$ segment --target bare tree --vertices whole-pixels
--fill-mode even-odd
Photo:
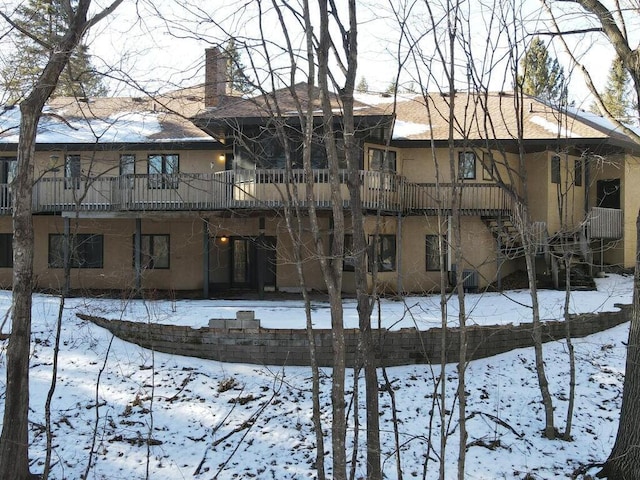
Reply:
[[[122,0],[116,0],[94,16],[88,17],[91,0],[79,0],[77,4],[65,3],[68,20],[67,30],[59,39],[35,85],[20,106],[21,119],[17,157],[17,171],[13,186],[15,200],[13,217],[14,239],[13,291],[12,310],[12,330],[7,353],[7,384],[2,433],[0,437],[0,477],[21,480],[30,478],[28,454],[29,366],[31,323],[31,299],[33,279],[33,241],[32,200],[33,170],[37,127],[45,103],[53,93],[61,73],[67,64],[72,53],[88,30],[94,25],[115,10]],[[20,28],[7,13],[0,13],[1,17],[13,28]]]
[[[610,8],[598,0],[567,0],[563,2],[544,2],[551,19],[554,31],[572,60],[582,72],[586,83],[598,106],[608,119],[636,143],[640,144],[640,137],[636,132],[620,122],[606,107],[603,97],[603,91],[596,86],[588,66],[582,63],[567,41],[569,36],[576,33],[572,27],[560,22],[556,9],[561,6],[575,7],[575,11],[588,17],[596,26],[590,29],[599,41],[604,40],[611,48],[631,77],[636,107],[636,121],[640,116],[640,106],[638,102],[640,95],[640,49],[633,43],[627,23],[637,18],[640,9],[636,3],[615,1]],[[611,453],[597,477],[613,480],[622,480],[640,477],[640,424],[637,420],[640,409],[640,283],[639,277],[640,263],[640,244],[639,242],[636,257],[634,285],[634,307],[629,334],[622,404],[617,436]],[[637,237],[636,242],[640,241],[640,215],[639,213],[636,232]]]

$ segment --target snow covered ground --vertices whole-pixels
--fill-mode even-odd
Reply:
[[[232,364],[161,354],[121,341],[100,328],[77,319],[75,312],[132,320],[205,326],[209,318],[234,317],[237,310],[253,309],[265,328],[302,328],[305,317],[301,302],[237,301],[135,301],[67,299],[64,315],[57,387],[53,400],[54,445],[52,479],[80,479],[90,463],[88,479],[135,479],[236,478],[293,479],[314,477],[315,436],[311,424],[310,372],[308,368]],[[607,331],[574,341],[577,360],[577,390],[571,442],[542,439],[543,415],[535,373],[533,349],[523,349],[470,363],[468,370],[468,428],[467,479],[523,479],[527,473],[538,479],[568,478],[581,465],[606,460],[615,436],[621,398],[628,323]],[[439,410],[443,408],[452,413],[447,425],[446,478],[455,478],[458,443],[455,392],[458,369],[452,363],[444,371],[448,393],[443,405],[434,389],[440,366],[416,365],[386,369],[397,403],[401,447],[399,456],[404,478],[438,478]],[[31,423],[33,472],[41,472],[44,455],[44,404],[51,378],[52,351],[59,299],[37,294],[33,309],[33,354],[31,362]],[[467,296],[472,324],[518,323],[530,320],[528,291],[513,291],[504,293]],[[423,329],[439,324],[438,296],[382,302],[382,325],[393,328],[416,326]],[[612,275],[597,281],[598,292],[573,292],[571,310],[577,312],[614,310],[614,303],[631,303],[632,277]],[[546,344],[545,357],[559,431],[564,430],[568,389],[568,358],[564,342]],[[383,468],[388,478],[397,478],[389,393],[380,391]],[[564,292],[541,291],[543,318],[560,318]],[[325,450],[329,450],[330,369],[324,369],[322,404],[325,421]],[[329,327],[328,306],[319,301],[314,304],[314,322],[319,329]],[[359,434],[357,477],[364,477],[364,431]],[[1,342],[0,392],[4,392],[6,342]],[[356,326],[355,302],[345,303],[347,326]],[[10,307],[10,293],[0,291],[0,316]],[[450,304],[451,326],[456,318],[455,299]],[[354,432],[350,430],[348,441],[350,459]],[[353,379],[350,375],[346,388],[353,391]],[[361,425],[364,410],[360,404]]]

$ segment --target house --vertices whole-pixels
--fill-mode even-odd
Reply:
[[[308,178],[300,166],[300,113],[306,113],[309,100],[306,84],[248,98],[228,94],[224,63],[216,49],[206,50],[205,84],[156,97],[122,98],[52,99],[43,114],[37,139],[33,206],[35,237],[34,271],[37,289],[64,289],[64,259],[71,261],[71,289],[154,290],[220,295],[230,291],[295,291],[300,289],[283,211],[294,204],[309,207],[304,191]],[[462,271],[468,288],[482,288],[523,267],[522,246],[517,237],[518,199],[527,199],[542,268],[554,269],[553,253],[570,245],[575,256],[591,264],[635,265],[635,216],[640,203],[632,188],[640,174],[637,147],[600,118],[571,108],[558,109],[532,98],[519,99],[508,93],[475,95],[456,93],[454,142],[449,143],[449,97],[445,95],[402,95],[393,111],[389,99],[364,94],[356,103],[355,120],[361,163],[361,194],[367,234],[378,232],[376,289],[388,292],[428,292],[440,289],[439,235],[449,232],[453,183],[459,185],[464,265],[459,267],[446,255],[447,282]],[[12,259],[11,183],[15,161],[19,108],[6,106],[0,113],[0,286],[10,286]],[[328,239],[331,233],[331,198],[322,135],[318,133],[311,143],[313,202]],[[325,290],[317,261],[311,256],[303,263],[309,289]],[[343,289],[354,290],[351,268],[347,257]],[[333,129],[340,131],[341,115],[335,115]],[[518,130],[515,112],[521,110],[523,123]],[[346,177],[342,185],[348,221]],[[65,252],[66,239],[73,239],[70,252]],[[321,118],[313,114],[319,130]]]

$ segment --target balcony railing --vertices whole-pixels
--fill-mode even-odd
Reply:
[[[623,210],[609,208],[593,207],[588,216],[589,234],[592,239],[619,239],[623,237]]]
[[[39,179],[33,190],[33,212],[99,212],[195,210],[252,209],[275,208],[298,205],[306,208],[311,200],[317,208],[331,208],[332,203],[328,169],[314,169],[309,179],[303,170],[262,169],[226,171],[203,174],[182,173],[173,175],[135,175],[65,178],[47,177]],[[359,170],[361,203],[364,209],[398,212],[412,211],[436,213],[438,207],[445,211],[450,210],[453,190],[451,184],[419,184],[407,182],[403,177],[390,173]],[[497,185],[464,183],[461,189],[460,205],[461,213],[467,215],[481,215],[509,211],[510,204],[507,195]],[[11,214],[11,191],[6,184],[0,184],[0,214]],[[344,208],[348,207],[349,198],[347,171],[339,171],[338,178]],[[311,184],[311,195],[307,191],[307,183]]]
[[[493,215],[499,213],[507,213],[511,211],[512,202],[506,191],[497,185],[484,183],[465,183],[458,184],[458,206],[462,215]],[[433,183],[408,183],[405,188],[405,206],[406,210],[422,211],[435,214],[439,209],[445,213],[450,213],[453,205],[454,185],[446,183],[437,184]]]

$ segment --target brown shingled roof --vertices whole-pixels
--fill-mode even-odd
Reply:
[[[310,104],[321,116],[321,104],[319,98],[319,89],[314,87],[313,99],[309,99],[307,83],[298,83],[292,87],[293,91],[289,88],[282,88],[270,94],[260,95],[251,98],[229,97],[224,97],[218,106],[207,109],[194,117],[195,123],[206,124],[212,124],[226,122],[230,120],[234,121],[267,119],[276,116],[294,118],[298,116],[298,104],[304,109]],[[385,115],[384,111],[376,107],[355,101],[354,106],[354,114],[358,117],[379,117]],[[337,95],[331,94],[331,101],[332,107],[338,116],[341,114],[341,103]]]
[[[533,97],[523,96],[521,106],[516,105],[519,99],[512,93],[496,92],[485,94],[456,93],[454,104],[454,113],[455,117],[454,138],[458,140],[513,140],[518,138],[517,117],[518,109],[523,111],[523,138],[528,141],[552,141],[560,139],[583,139],[600,140],[604,143],[632,146],[632,141],[601,117],[572,107],[559,109]],[[396,110],[398,127],[394,135],[395,140],[430,140],[432,135],[435,140],[443,141],[449,138],[449,107],[451,103],[451,96],[435,93],[424,96],[417,94],[398,96]],[[392,108],[391,99],[382,99],[378,107],[384,107],[388,113]],[[402,126],[408,124],[415,128],[405,129],[408,133],[404,136]]]

